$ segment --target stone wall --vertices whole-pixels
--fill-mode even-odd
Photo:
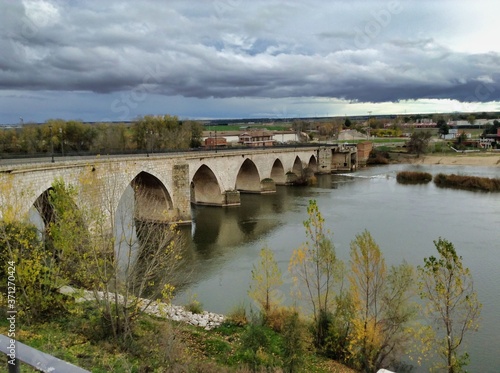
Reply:
[[[365,166],[373,147],[373,143],[368,141],[366,141],[358,144],[357,146],[358,162],[360,166]]]
[[[329,147],[320,147],[318,150],[318,168],[317,172],[320,173],[324,173],[328,174],[331,173],[332,169],[332,149]]]

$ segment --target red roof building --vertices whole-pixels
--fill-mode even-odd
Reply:
[[[239,143],[245,145],[254,147],[273,146],[275,141],[273,138],[273,133],[269,131],[264,130],[260,131],[255,131],[245,132],[239,135]]]

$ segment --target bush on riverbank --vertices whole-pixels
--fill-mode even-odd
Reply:
[[[434,182],[438,187],[445,188],[445,187],[458,189],[478,191],[493,192],[500,192],[500,179],[499,179],[471,176],[458,175],[454,174],[448,175],[442,174],[440,173],[434,177]]]
[[[390,162],[390,156],[388,152],[386,151],[382,151],[375,149],[373,149],[370,153],[370,154],[367,160],[367,165],[380,165],[389,164]]]
[[[398,173],[396,178],[398,183],[405,184],[424,184],[428,183],[433,180],[432,179],[432,174],[425,172],[407,171],[403,171]]]

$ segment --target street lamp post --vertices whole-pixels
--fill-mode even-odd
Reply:
[[[59,128],[59,132],[61,136],[61,149],[62,155],[64,158],[64,136],[63,129],[61,128]]]
[[[153,144],[153,136],[154,132],[151,130],[147,130],[146,133],[146,149],[147,157],[151,156],[150,155],[150,153],[154,153]]]
[[[215,153],[217,153],[217,149],[218,145],[217,140],[217,134],[216,130],[214,130],[215,136]]]
[[[49,125],[50,135],[51,154],[51,162],[54,163],[54,153],[53,142],[53,138],[52,125]]]
[[[154,135],[153,137],[154,133],[153,130],[150,130],[150,145],[151,143],[150,153],[153,154],[154,152]]]

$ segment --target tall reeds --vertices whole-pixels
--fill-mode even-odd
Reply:
[[[398,173],[396,178],[398,183],[405,184],[424,184],[434,180],[435,186],[442,188],[450,188],[475,191],[494,192],[500,192],[500,178],[490,178],[473,176],[459,175],[454,174],[448,175],[440,173],[432,177],[431,173],[410,171],[402,171]]]
[[[444,187],[458,189],[479,191],[492,192],[500,192],[500,179],[496,178],[490,178],[473,176],[457,175],[456,174],[446,175],[441,173],[434,176],[434,183],[439,187],[446,188]]]
[[[433,180],[432,179],[432,175],[430,173],[424,172],[407,171],[403,171],[398,173],[396,178],[398,183],[407,184],[424,184],[428,183]]]

